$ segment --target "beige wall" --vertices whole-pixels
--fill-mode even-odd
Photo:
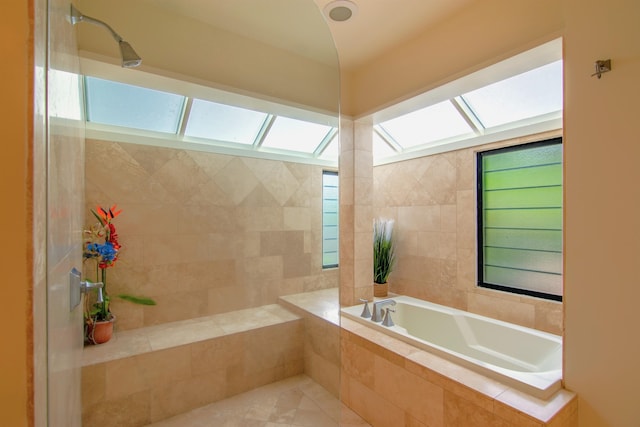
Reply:
[[[11,66],[4,68],[0,84],[4,99],[0,106],[6,144],[3,151],[0,179],[1,192],[5,209],[3,239],[7,244],[2,245],[0,256],[4,280],[0,293],[6,307],[0,311],[0,334],[6,342],[0,351],[0,403],[4,424],[25,427],[32,418],[29,406],[32,402],[31,392],[28,386],[30,382],[32,353],[28,345],[31,336],[32,324],[30,312],[31,306],[30,292],[32,287],[31,228],[28,220],[31,207],[28,197],[31,187],[31,169],[29,165],[32,111],[30,92],[33,73],[31,61],[32,57],[29,47],[32,12],[29,2],[14,1],[4,5],[3,12],[6,21],[0,28],[3,56],[11,59]]]
[[[266,21],[254,23],[250,18],[241,23],[244,27],[234,33],[214,28],[204,23],[207,18],[191,19],[165,9],[151,1],[132,2],[127,0],[79,0],[77,5],[84,14],[104,20],[129,41],[143,60],[140,68],[165,75],[175,74],[198,83],[234,88],[243,91],[337,113],[339,102],[339,66],[332,38],[323,17],[313,2],[276,2],[272,8],[259,8]],[[309,48],[303,56],[275,48],[261,41],[260,30],[269,31],[270,21],[278,22],[296,13],[304,13],[304,27],[290,19],[282,26],[273,30],[278,32],[289,31],[288,37],[297,39],[300,46],[321,46],[322,58],[309,58]],[[79,46],[81,50],[115,59],[119,55],[117,45],[104,29],[93,25],[82,25],[78,27]],[[253,39],[240,35],[252,32],[253,22],[258,39]],[[252,3],[244,1],[245,9],[253,9]],[[199,2],[214,4],[210,9],[215,10],[215,2]],[[297,29],[303,31],[303,35],[293,32]]]
[[[322,167],[302,164],[131,144],[89,140],[86,149],[86,224],[94,222],[89,210],[99,204],[103,206],[118,205],[124,212],[114,220],[123,249],[117,265],[108,271],[108,289],[111,296],[123,292],[153,297],[159,305],[150,307],[115,301],[112,308],[118,317],[117,327],[122,330],[276,303],[277,296],[338,286],[338,270],[322,270],[321,215]],[[93,267],[84,269],[89,274]]]
[[[355,76],[355,88],[344,89],[353,95],[351,114],[360,115],[411,95],[418,89],[432,87],[459,75],[561,34],[565,44],[565,305],[565,384],[579,395],[580,426],[619,426],[636,425],[640,419],[637,403],[637,392],[640,376],[636,366],[640,356],[640,344],[633,334],[638,322],[634,317],[640,290],[635,269],[640,253],[640,231],[638,205],[639,170],[634,163],[639,152],[636,134],[639,65],[640,29],[637,24],[640,13],[640,3],[628,0],[609,2],[566,0],[560,2],[479,2],[482,7],[503,4],[499,14],[494,8],[464,12],[458,17],[368,65]],[[590,77],[595,60],[612,58],[613,71],[599,79]],[[430,67],[430,58],[445,58],[444,65],[433,71]],[[465,25],[454,25],[462,16],[478,19]],[[454,28],[460,35],[451,34]]]
[[[640,96],[640,25],[640,3],[632,0],[618,0],[607,2],[566,0],[565,71],[565,313],[565,384],[579,394],[580,426],[632,426],[640,424],[640,409],[638,401],[640,346],[637,315],[640,298],[638,263],[640,256],[640,169],[637,164],[640,152],[637,124],[639,108],[637,101]],[[601,78],[591,77],[596,59],[612,59],[612,71]]]
[[[476,179],[475,170],[476,152],[510,145],[543,140],[558,135],[558,131],[523,138],[440,154],[374,167],[373,178],[373,192],[374,216],[394,219],[398,245],[396,266],[390,278],[390,291],[423,299],[557,334],[562,334],[562,304],[535,298],[477,287],[476,212]]]
[[[373,157],[371,140],[372,136],[370,124],[355,123],[349,120],[341,119],[340,128],[340,153],[339,166],[340,170],[339,199],[339,225],[340,303],[344,306],[354,305],[361,299],[371,300],[373,296],[373,262],[371,249],[373,241],[371,230],[372,200],[371,187],[373,173],[372,168]]]
[[[500,0],[485,0],[474,2],[447,20],[423,33],[403,45],[397,47],[355,70],[342,76],[341,113],[357,117],[438,86],[557,37],[562,29],[562,19],[561,2],[556,0],[528,0],[522,1]]]
[[[637,152],[634,140],[637,91],[639,29],[636,24],[640,6],[632,0],[615,0],[611,2],[565,0],[561,2],[502,2],[505,7],[496,16],[505,17],[502,12],[516,8],[515,19],[495,23],[481,10],[475,10],[478,24],[469,23],[475,31],[461,33],[465,40],[430,41],[427,34],[389,54],[392,62],[381,58],[361,71],[357,89],[345,88],[345,92],[361,99],[345,111],[351,114],[361,114],[457,75],[536,44],[537,39],[550,39],[560,30],[565,19],[566,72],[565,115],[566,200],[565,329],[566,384],[580,395],[580,421],[583,426],[631,425],[638,420],[636,401],[632,397],[637,396],[639,345],[628,333],[637,323],[633,317],[639,290],[634,269],[638,255],[638,233],[637,186],[639,169],[632,163]],[[3,194],[6,203],[5,222],[12,225],[3,232],[12,246],[3,246],[2,259],[7,285],[2,288],[3,299],[10,302],[3,311],[2,335],[12,341],[12,346],[4,346],[1,383],[3,419],[13,425],[27,425],[27,367],[29,358],[25,344],[31,322],[26,314],[30,301],[30,258],[24,256],[32,235],[26,224],[29,169],[26,165],[30,142],[27,133],[31,117],[27,104],[30,76],[28,41],[29,30],[28,3],[10,2],[4,9],[6,20],[0,31],[5,41],[2,52],[12,59],[10,67],[5,67],[3,114],[7,140],[12,140],[3,153]],[[599,80],[589,77],[594,60],[612,57],[614,70]],[[549,12],[527,16],[526,4],[547,6]],[[431,67],[433,58],[446,58],[447,69]],[[594,205],[594,189],[604,201],[601,205]],[[610,147],[617,147],[621,154],[613,159]],[[501,28],[514,28],[511,32],[500,35]],[[602,167],[598,173],[593,172],[595,163]],[[594,242],[601,242],[602,252],[594,246]],[[493,34],[492,40],[485,40],[485,33]],[[465,28],[451,24],[448,28]]]

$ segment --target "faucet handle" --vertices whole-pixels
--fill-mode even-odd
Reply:
[[[371,313],[369,309],[368,302],[368,300],[360,298],[359,300],[364,303],[363,311],[361,315],[361,317],[366,318],[371,318]]]
[[[387,308],[385,314],[382,324],[383,326],[390,327],[395,325],[391,317],[391,316],[390,312],[394,312],[396,311],[395,309]]]

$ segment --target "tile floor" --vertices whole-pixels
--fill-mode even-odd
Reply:
[[[284,427],[292,426],[313,427],[363,427],[371,426],[322,387],[306,375],[299,375],[252,390],[247,392],[150,425],[152,427]]]

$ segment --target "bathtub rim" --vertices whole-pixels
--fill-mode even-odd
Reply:
[[[422,344],[420,339],[408,336],[367,319],[360,317],[364,303],[340,308],[340,315],[404,342],[420,350],[430,353],[480,374],[514,389],[542,400],[548,400],[562,388],[562,368],[547,371],[540,373],[520,372],[504,368],[487,363],[431,343]],[[383,299],[395,299],[409,304],[425,305],[429,308],[450,314],[461,314],[482,320],[487,320],[494,323],[519,330],[553,340],[560,344],[560,350],[562,354],[562,337],[554,334],[500,320],[409,296],[393,294]],[[376,297],[375,301],[381,300]]]

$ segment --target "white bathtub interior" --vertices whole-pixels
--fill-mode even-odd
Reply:
[[[509,386],[545,400],[562,388],[562,338],[556,335],[524,327],[406,296],[398,296],[392,298],[396,303],[391,314],[395,325],[389,328],[360,316],[363,310],[364,304],[341,309],[342,314],[354,320],[372,327],[394,337],[502,382]]]

